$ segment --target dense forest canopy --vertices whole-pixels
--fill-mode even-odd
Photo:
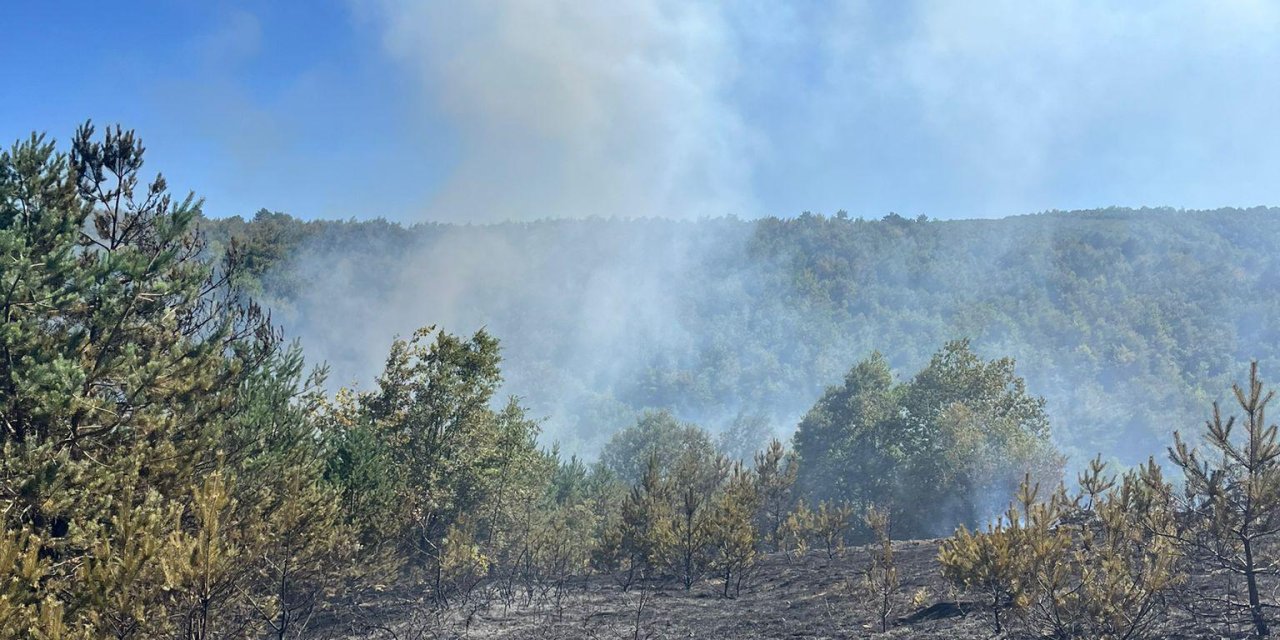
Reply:
[[[786,436],[825,388],[840,381],[851,364],[879,350],[900,378],[924,366],[940,344],[965,337],[983,357],[1013,357],[1032,394],[1043,395],[1058,446],[1078,465],[1098,450],[1129,464],[1161,451],[1170,431],[1202,422],[1205,403],[1219,397],[1251,357],[1267,368],[1280,364],[1280,343],[1274,323],[1280,301],[1269,291],[1280,276],[1280,212],[1259,208],[1206,211],[1112,209],[1047,213],[992,220],[869,219],[811,214],[753,221],[729,218],[695,221],[588,219],[471,226],[424,224],[405,227],[383,221],[304,221],[279,213],[203,221],[216,245],[237,237],[245,249],[246,280],[310,354],[330,363],[336,384],[370,379],[389,340],[430,322],[460,333],[484,327],[504,341],[504,391],[524,397],[534,416],[547,417],[544,439],[590,456],[645,409],[663,409],[720,431],[745,416],[764,416],[777,434]]]

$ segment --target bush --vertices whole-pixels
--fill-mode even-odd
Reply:
[[[1006,627],[1008,611],[1026,619],[1035,633],[1057,638],[1127,639],[1149,637],[1152,625],[1163,617],[1164,598],[1180,581],[1179,555],[1171,540],[1175,520],[1166,497],[1168,488],[1154,463],[1125,475],[1118,485],[1097,460],[1080,479],[1081,492],[1070,497],[1061,486],[1047,500],[1037,501],[1038,488],[1027,481],[1022,485],[1019,502],[983,533],[971,533],[963,527],[940,547],[939,559],[945,578],[962,591],[979,594],[998,634]]]

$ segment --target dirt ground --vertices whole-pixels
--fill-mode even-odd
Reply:
[[[995,634],[989,613],[951,592],[941,578],[936,563],[937,541],[895,542],[895,559],[900,575],[900,587],[892,603],[888,632],[882,632],[873,597],[863,588],[862,571],[867,566],[868,550],[854,547],[835,559],[817,551],[796,559],[774,553],[763,559],[737,598],[722,598],[722,582],[712,579],[702,581],[687,592],[676,583],[624,590],[606,575],[574,583],[558,605],[550,598],[534,598],[543,604],[521,604],[505,607],[495,598],[454,607],[447,615],[426,613],[425,604],[409,597],[387,598],[370,617],[381,621],[333,635],[343,638],[367,637],[400,640],[425,640],[429,638],[463,638],[525,640],[688,639],[774,639],[907,638],[959,640],[1004,637],[1027,637],[1026,633]],[[1173,607],[1157,629],[1157,637],[1176,639],[1247,637],[1243,630],[1211,625]]]

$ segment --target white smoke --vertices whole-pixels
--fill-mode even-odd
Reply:
[[[601,215],[691,217],[734,213],[751,208],[751,136],[726,100],[725,92],[738,74],[728,25],[715,5],[661,0],[602,2],[504,0],[426,3],[403,0],[384,0],[375,13],[385,26],[385,48],[411,71],[433,105],[451,117],[459,142],[456,163],[440,191],[425,205],[421,215],[440,220],[488,220]]]
[[[1158,205],[1212,208],[1276,202],[1275,182],[1264,178],[1280,169],[1280,128],[1268,125],[1280,99],[1280,6],[1255,0],[1139,2],[981,0],[976,2],[839,0],[828,3],[518,0],[463,2],[384,1],[356,4],[405,78],[452,163],[445,176],[426,176],[434,191],[415,211],[393,212],[400,218],[467,221],[593,216],[751,216],[841,209],[877,217],[890,211],[939,217],[1000,216],[1035,210]]]

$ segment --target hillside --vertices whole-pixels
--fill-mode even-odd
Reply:
[[[1280,363],[1280,329],[1266,319],[1280,315],[1272,289],[1280,274],[1280,211],[1272,209],[1199,211],[1110,209],[1029,215],[997,220],[911,220],[891,215],[879,221],[805,214],[792,219],[673,221],[562,220],[477,226],[372,222],[303,222],[283,214],[206,221],[205,226],[222,244],[234,236],[244,244],[252,287],[259,289],[291,336],[301,338],[310,357],[331,364],[330,386],[370,379],[392,337],[431,322],[456,333],[484,327],[503,341],[505,392],[518,395],[546,422],[544,439],[590,455],[642,408],[663,407],[718,431],[743,415],[764,415],[776,433],[786,435],[825,386],[835,383],[852,363],[879,349],[899,372],[916,368],[946,340],[967,336],[984,356],[1013,356],[1031,391],[1046,397],[1060,448],[1079,460],[1099,450],[1128,464],[1162,452],[1169,432],[1201,425],[1207,407],[1254,357],[1269,371]]]

